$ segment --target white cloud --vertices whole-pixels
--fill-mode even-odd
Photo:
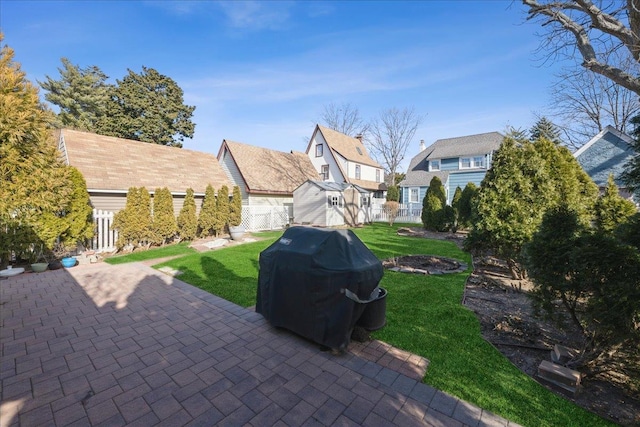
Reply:
[[[256,31],[265,29],[270,30],[277,30],[287,25],[291,15],[291,9],[294,5],[294,2],[285,1],[273,2],[253,1],[221,1],[216,3],[225,14],[231,27],[237,29]]]

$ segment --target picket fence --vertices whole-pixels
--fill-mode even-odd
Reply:
[[[289,206],[242,206],[242,224],[248,232],[256,231],[277,230],[285,229],[290,223],[293,216],[293,208]],[[114,212],[93,209],[93,214],[95,230],[94,236],[90,243],[90,249],[99,252],[111,252],[116,250],[116,242],[118,238],[118,231],[110,229],[113,222]],[[394,222],[420,223],[422,208],[418,205],[400,205],[398,215]],[[371,205],[369,218],[374,222],[387,222],[388,218],[381,205]]]

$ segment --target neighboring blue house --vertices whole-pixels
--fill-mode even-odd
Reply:
[[[499,132],[490,132],[481,134],[438,140],[428,147],[423,148],[424,144],[421,140],[421,152],[411,160],[405,179],[400,182],[401,203],[407,205],[421,205],[432,178],[437,175],[444,185],[448,203],[450,204],[457,187],[463,189],[470,181],[479,186],[491,164],[494,151],[499,148],[504,138]]]
[[[632,138],[611,126],[608,126],[579,149],[573,154],[581,166],[599,187],[602,190],[606,187],[609,174],[613,174],[615,181],[619,188],[622,196],[629,199],[631,195],[626,189],[620,179],[620,175],[624,169],[624,165],[633,157],[635,153],[632,146],[633,142]]]

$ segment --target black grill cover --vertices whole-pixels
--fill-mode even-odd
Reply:
[[[285,231],[280,239],[260,253],[256,311],[264,316],[273,326],[285,328],[327,347],[341,350],[348,346],[353,328],[365,307],[365,303],[377,298],[378,285],[384,273],[382,264],[355,234],[349,230],[324,229],[305,227],[292,227]]]

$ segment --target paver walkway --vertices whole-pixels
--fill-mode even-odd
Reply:
[[[273,328],[259,315],[141,264],[110,266],[103,263],[35,274],[24,274],[0,281],[1,348],[0,359],[0,426],[56,425],[61,426],[167,425],[289,426],[340,425],[396,426],[430,425],[443,426],[516,425],[386,367],[349,353],[338,356],[319,351],[318,346],[283,330]]]

